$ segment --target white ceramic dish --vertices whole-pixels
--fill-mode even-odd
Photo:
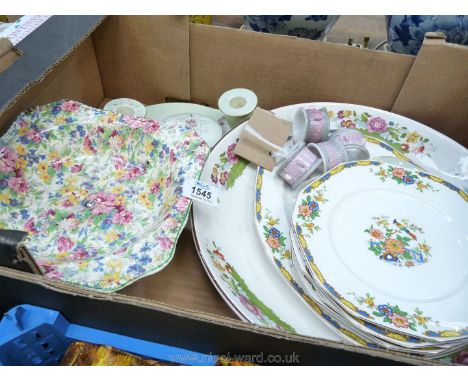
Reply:
[[[221,125],[210,117],[201,114],[191,113],[181,113],[183,114],[178,114],[165,118],[162,122],[167,122],[179,124],[183,124],[188,125],[196,131],[202,139],[203,138],[207,142],[210,147],[212,147],[222,138],[223,132]]]
[[[147,111],[147,118],[161,121],[178,114],[188,113],[192,113],[199,114],[207,116],[216,121],[220,120],[223,116],[223,114],[220,110],[197,104],[192,103],[174,102],[150,105],[146,107]]]
[[[301,288],[296,288],[300,280],[291,276],[293,267],[291,260],[293,249],[291,239],[288,235],[291,226],[289,212],[294,207],[289,207],[295,200],[298,192],[292,191],[290,187],[272,172],[267,171],[259,166],[257,173],[255,196],[256,209],[255,214],[255,221],[258,235],[267,256],[282,274],[286,282],[297,291],[300,296],[311,308],[314,312],[320,314],[315,305],[310,304],[310,299],[314,300],[321,310],[328,310],[324,307],[319,295],[309,290],[305,291]],[[361,330],[379,337],[398,345],[412,348],[419,347],[426,347],[430,344],[426,341],[413,336],[397,334],[391,330],[386,330],[367,322],[360,320],[352,324],[345,324],[345,329],[356,331],[355,327],[359,326]],[[369,150],[376,154],[380,152],[381,146],[374,144],[369,144]]]
[[[147,113],[147,118],[163,121],[174,121],[183,122],[188,120],[192,124],[199,135],[212,147],[218,142],[221,137],[229,131],[230,127],[223,114],[220,110],[202,105],[192,103],[172,102],[152,105],[146,107]]]
[[[282,328],[287,330],[318,337],[339,340],[338,336],[325,325],[317,319],[310,321],[301,319],[301,317],[310,317],[310,311],[290,288],[277,286],[283,285],[282,276],[272,269],[271,264],[264,254],[251,218],[252,208],[252,190],[255,184],[255,167],[235,157],[232,151],[242,128],[242,125],[219,142],[213,150],[202,174],[201,180],[221,188],[219,209],[214,209],[194,203],[193,216],[194,237],[201,260],[215,286],[229,305],[242,319],[265,326]],[[351,119],[338,118],[353,107],[349,114],[356,118],[371,119],[376,116],[387,116],[386,123],[409,133],[414,129],[426,142],[421,141],[419,145],[411,141],[408,145],[408,152],[426,145],[422,151],[428,151],[433,155],[441,150],[450,151],[452,155],[436,154],[439,159],[438,165],[447,168],[461,156],[466,155],[466,149],[451,140],[431,129],[408,119],[375,109],[359,106],[330,103],[319,103],[316,107],[325,107],[332,117],[332,126]],[[311,104],[301,104],[276,109],[275,113],[281,118],[291,122],[298,107]],[[386,132],[380,134],[370,130],[366,136],[387,140]],[[393,147],[398,147],[398,143],[393,139],[389,139]],[[399,138],[400,145],[405,144],[403,138]],[[384,150],[380,155],[388,155],[388,151]],[[375,121],[370,125],[376,127]],[[364,127],[356,122],[356,126]]]
[[[292,262],[299,279],[298,281],[308,293],[310,296],[314,296],[330,307],[331,311],[331,317],[335,318],[336,316],[345,321],[345,325],[349,325],[360,328],[369,335],[372,341],[377,343],[381,346],[390,350],[403,351],[413,354],[417,354],[432,358],[439,358],[445,355],[453,352],[458,348],[462,349],[464,346],[457,346],[457,344],[439,344],[427,342],[424,345],[422,342],[416,343],[411,343],[398,341],[399,336],[394,335],[395,342],[388,340],[392,337],[378,336],[375,328],[368,325],[366,326],[366,322],[362,320],[357,320],[348,314],[343,310],[334,301],[329,299],[319,288],[315,286],[315,283],[307,268],[303,258],[302,253],[293,229],[291,227],[290,235],[292,246]]]
[[[107,103],[103,108],[103,110],[110,111],[120,114],[128,115],[136,117],[145,117],[146,113],[146,109],[144,105],[138,101],[133,99],[125,98],[118,98],[120,99],[115,99]]]
[[[242,129],[242,125],[223,138],[213,149],[200,178],[204,182],[220,188],[218,209],[193,202],[192,224],[195,242],[202,262],[213,283],[227,303],[241,319],[260,325],[331,340],[340,341],[340,337],[317,318],[303,321],[302,317],[310,315],[308,308],[295,295],[289,288],[276,288],[282,282],[281,277],[270,265],[258,240],[252,219],[253,210],[252,195],[256,173],[256,167],[234,156],[232,151]]]
[[[312,311],[302,319],[306,320],[315,319],[317,317],[326,323],[346,341],[373,348],[380,347],[374,341],[358,330],[352,327],[338,316],[332,313],[328,306],[324,305],[317,294],[305,289],[292,263],[292,253],[293,249],[288,234],[289,230],[288,217],[281,215],[277,209],[283,209],[283,203],[278,202],[278,188],[269,186],[277,180],[282,183],[277,187],[289,187],[278,177],[258,166],[255,189],[255,226],[264,252],[283,279],[297,294]],[[273,211],[264,207],[264,201],[271,207]],[[274,290],[283,288],[279,285]],[[315,317],[311,313],[315,313]]]
[[[468,287],[465,282],[468,271],[467,245],[468,235],[466,220],[468,213],[467,194],[439,178],[428,174],[373,161],[361,161],[339,166],[305,188],[298,198],[293,215],[293,223],[315,280],[321,288],[351,314],[389,329],[435,341],[468,337],[467,323],[468,315],[464,303],[468,296]]]

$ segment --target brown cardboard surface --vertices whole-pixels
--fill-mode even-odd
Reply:
[[[193,24],[189,25],[186,17],[114,17],[109,18],[67,58],[60,63],[39,82],[30,87],[0,118],[0,133],[6,129],[17,115],[26,108],[62,98],[70,98],[94,106],[103,105],[108,98],[133,97],[147,104],[163,102],[166,96],[216,105],[218,97],[228,88],[247,87],[256,92],[263,107],[267,109],[300,102],[317,101],[347,102],[367,105],[389,110],[395,105],[394,110],[426,123],[466,141],[466,130],[461,130],[466,119],[468,86],[466,79],[467,50],[434,44],[425,46],[416,60],[409,56],[358,49],[315,41]],[[191,237],[185,232],[180,239],[174,259],[168,267],[159,273],[139,281],[118,293],[106,294],[81,290],[43,277],[0,268],[0,275],[42,288],[58,291],[54,295],[61,304],[69,297],[83,296],[94,301],[126,303],[129,310],[145,306],[158,311],[193,320],[203,320],[227,327],[267,334],[288,341],[296,339],[302,342],[376,356],[380,353],[341,344],[288,334],[240,322],[223,301],[209,280],[196,254]],[[403,357],[387,352],[381,352],[382,356],[414,363],[430,363],[413,357]],[[26,292],[17,292],[27,300]],[[455,73],[460,82],[454,83]],[[49,295],[41,290],[40,296]],[[63,292],[66,297],[56,297]]]
[[[254,135],[250,131],[244,130],[241,134],[234,150],[235,154],[248,160],[271,171],[276,163],[275,159],[271,156],[271,152],[275,151],[274,146],[283,147],[291,131],[292,124],[277,117],[272,113],[257,107],[250,118],[248,124],[249,128],[253,129],[258,135]]]
[[[12,23],[16,21],[21,17],[23,16],[17,15],[7,15],[6,17],[8,18],[8,22]]]
[[[105,94],[111,98],[134,98],[145,104],[154,104],[163,102],[166,96],[182,99],[190,99],[188,16],[112,16],[107,18],[93,36]]]
[[[0,115],[0,135],[7,129],[18,115],[26,109],[34,106],[41,105],[64,98],[68,98],[76,100],[92,106],[97,106],[104,96],[100,75],[92,42],[89,37],[67,58],[56,66],[53,71],[46,76],[43,81],[31,86],[27,92],[17,100],[15,104]]]
[[[167,344],[209,353],[222,354],[239,350],[236,354],[254,354],[261,352],[268,354],[283,354],[284,349],[290,353],[294,351],[300,354],[301,358],[310,358],[305,364],[351,365],[356,363],[356,357],[360,365],[383,364],[382,360],[420,365],[441,364],[436,361],[428,360],[413,356],[404,356],[396,352],[373,350],[328,340],[289,333],[240,321],[168,305],[145,299],[117,294],[107,294],[100,292],[88,291],[65,284],[59,281],[6,268],[0,267],[0,306],[14,306],[20,303],[36,304],[39,300],[42,306],[60,311],[73,323]]]
[[[182,234],[179,240],[174,258],[166,268],[154,275],[141,279],[118,293],[168,304],[173,306],[219,315],[226,317],[237,319],[235,315],[221,297],[212,284],[202,266],[191,237],[189,231],[185,230]]]
[[[423,46],[415,60],[414,64],[391,111],[416,120],[437,130],[468,147],[468,47],[454,44],[447,44],[442,36],[435,36],[425,39]]]
[[[216,105],[219,96],[226,90],[239,87],[251,89],[257,94],[260,106],[267,110],[286,105],[307,102],[334,101],[366,105],[388,110],[392,107],[414,60],[412,56],[368,50],[286,36],[282,36],[196,24],[190,24],[190,52],[191,94],[192,100]]]
[[[0,73],[1,73],[8,69],[21,54],[20,50],[14,48],[12,44],[8,39],[4,38],[0,38]]]

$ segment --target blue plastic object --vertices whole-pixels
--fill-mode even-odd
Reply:
[[[107,345],[134,354],[149,358],[186,365],[201,365],[208,366],[216,364],[217,356],[199,353],[108,332],[69,323],[59,312],[31,305],[19,305],[6,313],[0,324],[0,365],[58,365],[67,348],[72,341],[82,341],[100,345]]]

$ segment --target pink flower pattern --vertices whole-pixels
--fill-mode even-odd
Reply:
[[[8,186],[12,188],[15,192],[20,193],[25,193],[28,189],[29,188],[28,183],[24,178],[18,177],[12,177],[8,179]]]
[[[5,146],[1,147],[0,148],[0,173],[2,172],[7,173],[13,171],[15,168],[15,164],[17,157],[18,159],[16,152],[9,148]]]
[[[69,250],[73,247],[74,244],[72,240],[69,238],[62,236],[60,236],[57,241],[57,248],[59,252],[65,252]]]
[[[189,205],[190,201],[188,198],[181,196],[177,201],[175,205],[176,210],[180,212],[185,210]]]
[[[92,215],[106,214],[111,212],[115,206],[115,195],[111,193],[100,192],[97,194],[91,195],[88,197],[88,201],[95,202],[92,206]]]
[[[124,210],[117,213],[113,216],[112,221],[115,224],[124,225],[130,223],[133,219],[133,214],[129,211]]]
[[[373,117],[368,120],[367,125],[369,132],[373,132],[382,133],[387,131],[388,127],[387,123],[383,118],[379,117]]]
[[[158,239],[160,246],[164,249],[168,249],[172,247],[173,243],[173,242],[170,238],[164,237],[163,237],[158,238]]]
[[[231,163],[234,163],[238,161],[238,157],[234,154],[234,151],[236,144],[232,144],[227,148],[226,155],[227,157]]]
[[[73,101],[66,101],[61,104],[61,109],[65,111],[72,112],[73,112],[77,111],[80,107],[80,103]]]
[[[28,248],[45,276],[58,279],[87,288],[111,291],[120,289],[138,278],[157,271],[166,265],[170,260],[190,206],[190,200],[181,196],[180,186],[185,178],[198,178],[210,149],[187,125],[167,123],[121,115],[92,108],[74,101],[65,100],[34,108],[22,113],[2,138],[4,145],[0,146],[0,222],[3,226],[28,232]],[[172,207],[168,209],[166,196],[175,197]],[[145,197],[151,203],[140,203],[139,194]],[[47,138],[47,146],[42,143]]]

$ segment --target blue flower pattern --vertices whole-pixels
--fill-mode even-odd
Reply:
[[[416,55],[421,47],[426,32],[441,32],[445,33],[447,42],[468,45],[468,16],[459,15],[451,16],[435,16],[431,15],[419,16],[414,16],[405,15],[401,16],[386,16],[388,42],[391,50],[398,53]]]
[[[287,35],[310,39],[323,39],[337,20],[339,16],[333,16],[321,15],[317,16],[281,15],[262,16],[256,15],[244,16],[245,27],[250,30],[266,33],[284,34]]]

